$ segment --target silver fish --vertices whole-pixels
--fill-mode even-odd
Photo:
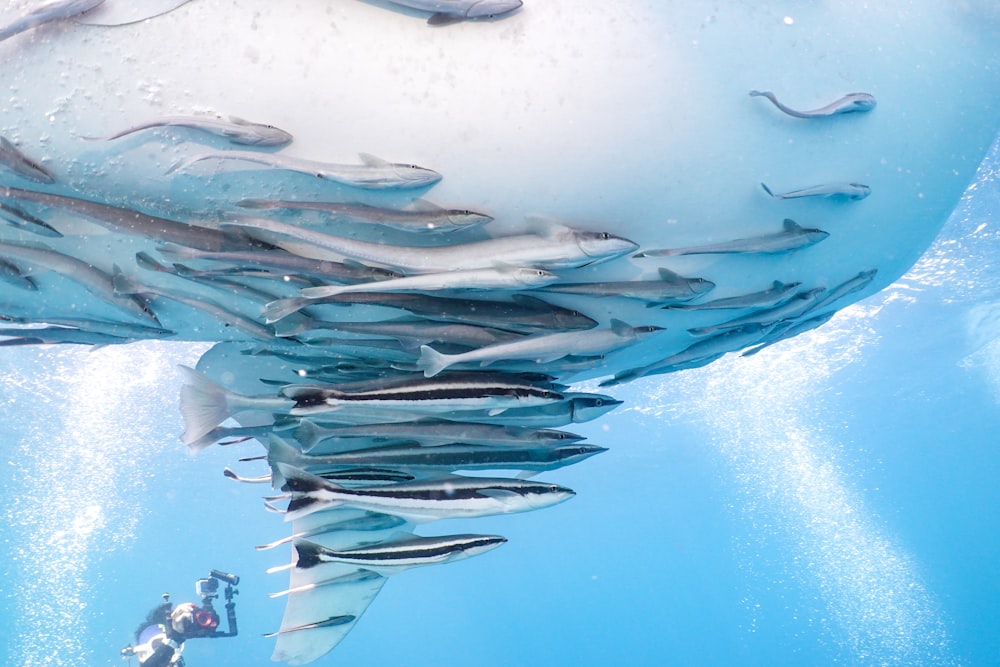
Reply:
[[[706,336],[715,334],[726,330],[739,328],[751,324],[759,324],[763,326],[774,325],[783,320],[796,318],[809,311],[826,289],[821,287],[797,293],[793,297],[782,303],[771,308],[757,310],[740,317],[715,325],[687,329],[692,336]]]
[[[0,242],[0,255],[19,261],[32,273],[37,269],[49,269],[78,283],[100,299],[138,320],[153,322],[156,326],[160,324],[156,316],[143,299],[133,295],[122,295],[115,292],[112,276],[88,263],[39,245],[19,244]]]
[[[808,247],[822,241],[830,235],[826,231],[812,228],[804,228],[791,219],[784,219],[782,232],[757,237],[736,239],[732,241],[700,246],[680,248],[647,250],[636,254],[632,257],[674,256],[702,254],[739,254],[750,253],[773,254],[788,252]]]
[[[255,199],[245,199],[237,202],[237,206],[252,209],[291,209],[319,211],[336,220],[364,224],[374,224],[410,232],[425,233],[442,233],[471,228],[491,222],[493,217],[467,210],[442,208],[422,200],[415,201],[406,209],[389,209],[360,204],[321,202]]]
[[[147,339],[167,337],[175,334],[175,332],[159,327],[153,327],[134,323],[106,321],[89,318],[55,317],[46,316],[40,320],[34,320],[23,317],[18,317],[0,314],[0,321],[22,324],[37,323],[42,323],[59,327],[71,328],[123,338]]]
[[[8,337],[0,341],[0,346],[8,346],[38,344],[73,344],[98,346],[129,343],[139,339],[132,337],[122,337],[65,327],[43,327],[41,328],[0,328],[0,337]]]
[[[437,273],[430,273],[364,284],[310,287],[299,290],[301,297],[276,300],[266,305],[262,314],[266,322],[271,323],[281,319],[309,305],[316,300],[353,292],[389,292],[412,291],[422,292],[446,290],[516,290],[549,284],[559,279],[556,275],[543,269],[502,266],[497,268],[461,269]]]
[[[353,187],[371,190],[400,189],[412,189],[429,187],[441,180],[441,175],[432,170],[414,165],[389,162],[368,154],[360,154],[362,165],[325,163],[282,154],[271,154],[242,151],[218,151],[200,154],[172,166],[167,173],[184,170],[196,163],[206,160],[241,161],[260,164],[270,168],[296,172]]]
[[[809,111],[799,111],[791,108],[778,101],[773,92],[752,90],[749,94],[753,97],[764,97],[768,99],[780,110],[790,116],[807,119],[828,117],[838,114],[861,112],[868,112],[875,108],[877,100],[870,94],[861,92],[848,94],[820,108]]]
[[[774,281],[771,288],[758,292],[737,296],[723,298],[698,304],[672,305],[664,306],[664,309],[675,310],[700,310],[737,309],[753,307],[770,307],[783,302],[792,296],[792,292],[802,284],[799,282],[783,283],[779,281]]]
[[[522,0],[388,0],[394,4],[432,13],[426,22],[430,25],[441,26],[472,19],[492,19],[510,13],[522,6]]]
[[[851,294],[866,288],[874,279],[877,273],[877,269],[872,269],[859,272],[853,277],[827,291],[825,295],[803,314],[807,314],[821,309]]]
[[[438,352],[428,346],[423,346],[416,366],[424,372],[425,377],[432,377],[453,365],[475,363],[486,365],[508,359],[529,359],[541,364],[570,355],[600,355],[634,344],[644,337],[663,329],[655,326],[633,327],[618,320],[612,320],[610,328],[531,335],[512,341],[498,343],[465,353],[449,355]]]
[[[326,563],[342,563],[352,565],[384,575],[388,575],[413,567],[452,562],[484,553],[501,545],[507,541],[503,536],[465,534],[436,537],[419,537],[411,535],[406,538],[398,538],[374,545],[342,550],[334,550],[306,540],[295,540],[296,568],[302,570]]]
[[[789,199],[811,197],[822,197],[848,199],[856,201],[864,199],[870,195],[871,187],[858,183],[832,183],[814,186],[781,193],[774,193],[763,181],[761,186],[767,194],[776,199]]]
[[[499,264],[545,269],[575,268],[603,262],[627,253],[637,248],[635,243],[608,233],[579,231],[562,225],[548,224],[534,233],[487,239],[482,241],[430,247],[396,246],[350,239],[261,218],[241,218],[220,223],[224,227],[234,226],[249,228],[302,241],[362,261],[370,261],[411,274],[434,273],[495,267]]]
[[[350,573],[293,587],[274,593],[269,593],[268,597],[272,599],[310,591],[320,587],[355,584],[384,578],[382,574],[365,569],[358,569]],[[272,568],[266,572],[272,573],[280,570]],[[351,621],[340,621],[337,625],[345,624]],[[293,564],[283,569],[289,569],[295,565]],[[302,628],[287,629],[286,632]]]
[[[575,495],[572,490],[555,484],[507,478],[465,477],[453,475],[427,480],[408,482],[382,486],[347,488],[283,463],[276,463],[286,481],[284,489],[293,493],[284,520],[291,521],[317,511],[344,506],[397,516],[417,523],[447,518],[467,518],[523,512],[550,506],[567,500]]]
[[[314,629],[334,627],[347,624],[352,623],[356,620],[356,616],[352,615],[336,615],[321,620],[292,627],[282,629],[275,632],[264,634],[264,638],[270,638],[295,632]]]
[[[331,519],[307,530],[298,531],[289,536],[270,543],[254,547],[258,551],[271,549],[291,542],[296,539],[309,538],[337,531],[354,531],[373,532],[387,530],[405,525],[406,521],[401,518],[373,512],[360,512],[354,517]]]
[[[583,423],[597,418],[621,405],[623,401],[617,400],[610,396],[586,393],[573,393],[565,392],[562,400],[545,405],[509,409],[499,416],[485,410],[462,412],[460,418],[464,421],[507,425],[512,426],[544,428],[557,428],[572,423]]]
[[[772,345],[779,342],[819,327],[831,319],[837,312],[832,311],[797,322],[791,321],[778,326],[757,345],[744,351],[741,356],[751,356]]]
[[[37,291],[38,287],[35,281],[13,262],[4,259],[0,259],[0,280],[8,284],[17,288],[32,291]]]
[[[94,9],[102,4],[105,0],[57,0],[38,7],[7,25],[0,28],[0,42],[20,33],[44,24],[74,18]]]
[[[37,162],[28,157],[5,138],[0,135],[0,164],[23,177],[41,183],[51,184],[55,182],[55,177]]]
[[[645,281],[625,281],[594,283],[558,283],[544,287],[540,291],[598,296],[612,296],[636,299],[646,301],[652,306],[670,303],[689,301],[714,289],[715,283],[701,278],[686,278],[661,266],[658,270],[661,279]]]
[[[40,235],[51,238],[60,238],[64,235],[44,221],[24,211],[18,207],[3,203],[0,203],[0,216],[14,227]]]
[[[73,197],[0,186],[0,198],[29,202],[43,206],[65,210],[87,218],[114,232],[129,236],[138,236],[159,241],[170,242],[203,250],[244,250],[252,247],[256,244],[227,231],[190,224],[149,215],[131,209],[121,208]]]
[[[421,345],[431,342],[449,343],[474,347],[480,347],[518,338],[519,334],[479,326],[456,323],[444,323],[412,318],[404,318],[374,322],[327,322],[305,317],[288,327],[282,326],[283,320],[275,326],[275,334],[281,337],[299,336],[300,340],[305,332],[320,330],[369,335],[386,336],[397,340],[406,347],[417,348]]]
[[[223,117],[197,116],[166,116],[135,125],[103,139],[111,141],[133,133],[152,128],[173,127],[187,128],[221,137],[234,144],[262,147],[277,147],[286,145],[294,139],[291,134],[274,126],[253,122],[233,116]]]
[[[464,443],[500,446],[519,446],[530,445],[534,447],[568,444],[582,440],[583,436],[550,429],[536,429],[511,426],[436,420],[382,424],[372,424],[326,428],[304,419],[294,431],[295,437],[308,452],[321,444],[346,443],[346,446],[338,446],[337,450],[350,449],[352,441],[361,439],[375,443],[397,443],[414,441],[430,445],[460,442]]]

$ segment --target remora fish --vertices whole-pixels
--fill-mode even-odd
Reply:
[[[269,550],[301,538],[309,538],[335,531],[361,531],[370,532],[381,531],[399,527],[406,524],[405,520],[401,518],[373,512],[362,512],[355,516],[344,519],[328,520],[310,529],[298,531],[289,536],[264,545],[256,546],[256,550]]]
[[[429,445],[461,442],[466,443],[500,446],[522,446],[527,445],[538,447],[574,443],[584,438],[572,433],[548,429],[536,429],[512,426],[436,420],[380,424],[372,424],[326,428],[304,419],[294,432],[296,440],[308,451],[320,444],[333,440],[349,442],[359,439],[370,439],[374,442],[401,442],[414,441]]]
[[[715,283],[701,278],[687,278],[665,268],[657,269],[662,280],[605,282],[601,283],[559,283],[545,287],[540,291],[598,296],[615,296],[648,301],[652,306],[668,302],[681,302],[691,300],[714,289]]]
[[[633,327],[618,320],[612,320],[610,328],[546,334],[535,334],[512,341],[498,343],[465,353],[450,355],[440,353],[427,346],[421,346],[421,354],[417,364],[426,377],[432,377],[454,364],[465,364],[478,362],[483,366],[509,359],[530,359],[542,364],[571,354],[584,356],[605,354],[632,344],[649,334],[662,330],[662,327],[649,326]]]
[[[804,188],[782,193],[774,193],[763,181],[761,186],[767,194],[776,199],[788,199],[812,197],[845,198],[851,200],[861,200],[869,196],[871,192],[871,187],[858,183],[832,183]]]
[[[356,619],[355,615],[338,615],[332,616],[322,620],[282,629],[281,630],[263,635],[266,639],[294,632],[313,629],[333,627],[353,623]]]
[[[461,269],[437,273],[427,273],[365,284],[321,286],[301,289],[299,298],[280,299],[267,304],[262,313],[266,322],[272,323],[304,308],[318,300],[343,294],[362,292],[366,293],[412,291],[420,292],[450,290],[516,290],[549,284],[559,279],[556,275],[543,269],[502,266],[497,268]]]
[[[488,373],[451,373],[431,381],[423,378],[406,377],[384,382],[380,388],[363,391],[346,392],[330,385],[289,385],[281,389],[281,395],[296,401],[295,406],[288,413],[292,415],[303,415],[336,410],[345,407],[374,407],[412,411],[446,412],[452,410],[470,410],[483,409],[498,414],[509,408],[542,405],[563,400],[562,394],[549,387],[528,382],[515,375]]]
[[[237,202],[237,206],[252,209],[288,209],[313,210],[321,212],[336,220],[365,224],[375,224],[410,232],[427,233],[440,233],[470,228],[491,222],[493,217],[467,210],[441,208],[423,200],[417,200],[411,203],[409,209],[389,209],[360,204],[352,204],[331,202],[252,199],[245,199]]]
[[[47,23],[74,18],[94,9],[102,4],[105,0],[57,0],[38,7],[0,29],[0,42],[27,30]]]
[[[510,13],[522,6],[522,0],[389,0],[391,3],[432,13],[426,22],[430,25],[440,26],[471,19],[493,18]]]
[[[763,326],[773,325],[783,320],[795,318],[809,311],[826,289],[821,287],[797,293],[790,299],[774,307],[755,311],[734,319],[716,325],[687,329],[692,336],[703,336],[715,334],[725,330],[738,328],[750,324],[759,324]]]
[[[525,294],[512,294],[508,299],[496,300],[451,298],[434,295],[399,293],[391,294],[365,293],[339,295],[321,301],[325,304],[359,304],[383,306],[404,310],[427,319],[478,325],[519,332],[529,332],[539,330],[575,330],[588,329],[597,325],[596,321],[576,311],[563,308]]]
[[[662,308],[673,310],[699,310],[736,309],[752,307],[768,307],[777,305],[790,298],[792,291],[800,286],[801,282],[783,283],[774,280],[771,288],[755,293],[719,299],[698,304],[676,305],[667,305]]]
[[[287,522],[314,512],[340,506],[347,506],[397,516],[416,522],[424,522],[447,518],[468,518],[531,511],[566,501],[575,495],[572,490],[555,484],[507,478],[463,477],[454,475],[422,481],[407,482],[382,486],[347,488],[283,463],[277,463],[286,482],[283,488],[293,494],[285,516]]]
[[[30,266],[22,266],[30,273],[39,268],[51,270],[80,284],[97,297],[132,317],[139,320],[150,321],[159,326],[159,321],[143,299],[132,295],[120,295],[114,291],[112,276],[86,262],[41,246],[0,242],[0,255],[12,258]]]
[[[109,141],[147,129],[165,127],[181,127],[203,132],[224,138],[233,144],[263,147],[275,147],[287,145],[294,139],[291,134],[274,126],[249,121],[238,117],[182,116],[166,116],[135,125],[103,139]]]
[[[758,344],[752,348],[743,352],[741,356],[751,356],[772,345],[781,341],[811,330],[817,328],[828,321],[836,314],[836,311],[832,311],[798,322],[790,321],[783,326],[779,325]]]
[[[0,187],[0,198],[29,202],[43,206],[65,210],[87,218],[114,232],[126,235],[143,237],[159,241],[170,242],[202,250],[247,249],[259,244],[227,231],[199,226],[149,215],[134,210],[116,207],[78,198],[7,187]]]
[[[496,548],[507,541],[503,536],[462,534],[438,537],[419,537],[411,535],[405,538],[398,538],[375,545],[342,550],[334,550],[306,540],[297,540],[294,545],[297,558],[295,565],[300,570],[311,568],[324,563],[343,563],[356,566],[384,575],[388,575],[413,567],[451,562],[474,556]]]
[[[282,154],[270,154],[241,151],[218,151],[200,154],[171,167],[167,173],[183,170],[196,163],[205,160],[242,161],[260,164],[271,168],[296,172],[357,188],[373,190],[396,189],[412,189],[430,187],[442,179],[441,175],[435,171],[414,165],[389,162],[368,154],[360,153],[361,165],[325,163]]]
[[[60,238],[64,235],[44,221],[28,213],[17,207],[8,204],[0,203],[0,216],[13,226],[17,228],[50,238]]]
[[[408,273],[439,273],[451,271],[490,268],[500,264],[545,269],[576,268],[603,262],[630,252],[638,247],[634,242],[603,232],[584,232],[553,223],[536,226],[537,233],[500,237],[475,242],[429,247],[395,246],[340,237],[261,218],[240,218],[219,223],[224,227],[233,226],[249,228],[298,240],[362,261],[370,261]]]
[[[517,338],[519,334],[480,326],[429,321],[416,318],[402,318],[373,322],[329,322],[304,317],[297,323],[288,327],[275,325],[275,334],[280,337],[299,336],[310,331],[331,331],[356,334],[386,336],[397,340],[406,347],[416,348],[420,345],[432,342],[448,343],[473,347],[479,347]]]
[[[548,471],[576,463],[607,449],[596,445],[578,444],[551,447],[523,446],[495,446],[458,443],[428,446],[413,443],[401,445],[383,446],[322,455],[304,454],[284,440],[272,433],[268,441],[268,462],[272,469],[272,479],[277,486],[282,481],[276,463],[281,462],[303,469],[312,466],[345,466],[372,465],[409,470],[415,468],[428,468],[438,470],[485,470],[502,469]]]
[[[75,344],[100,346],[114,344],[123,344],[139,340],[134,337],[120,337],[78,329],[62,327],[46,327],[42,328],[0,328],[0,337],[6,337],[0,341],[0,346],[7,346],[41,344]]]
[[[868,112],[875,108],[877,100],[870,94],[861,92],[848,94],[823,107],[809,111],[799,111],[791,108],[779,102],[773,92],[752,90],[749,94],[753,97],[764,97],[770,100],[779,110],[793,117],[809,119],[827,117],[839,114],[858,112]]]
[[[4,166],[25,178],[38,182],[49,184],[55,183],[55,179],[52,174],[35,161],[28,157],[4,137],[0,136],[0,165]]]
[[[784,219],[782,232],[750,238],[743,238],[716,244],[683,248],[647,250],[634,255],[634,257],[671,256],[702,254],[731,254],[754,253],[774,254],[787,252],[811,246],[827,238],[830,233],[814,228],[804,228],[790,219]]]
[[[4,259],[0,259],[0,280],[12,286],[22,289],[32,291],[37,291],[38,287],[32,278],[13,262]]]
[[[464,412],[460,415],[463,421],[485,423],[499,423],[524,427],[555,428],[571,423],[583,423],[598,418],[624,402],[605,395],[581,393],[565,393],[562,401],[539,406],[509,409],[499,416],[485,410]]]
[[[829,290],[827,293],[803,314],[807,314],[821,309],[851,294],[861,290],[868,286],[873,281],[878,269],[871,269],[860,272],[853,277]]]

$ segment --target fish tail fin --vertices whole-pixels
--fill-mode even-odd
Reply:
[[[295,429],[293,434],[295,438],[301,445],[304,451],[309,451],[321,441],[321,428],[309,420],[302,420],[299,425]]]
[[[262,316],[268,324],[276,322],[300,310],[309,304],[310,299],[302,297],[292,297],[272,301],[266,304],[262,312]]]
[[[283,485],[285,481],[282,471],[278,463],[286,464],[292,466],[300,466],[302,462],[302,453],[294,446],[276,434],[271,433],[266,444],[268,452],[267,457],[268,463],[271,469],[272,485],[277,488]]]
[[[231,416],[230,392],[201,373],[191,368],[181,365],[177,366],[186,381],[180,391],[180,407],[185,426],[185,430],[181,437],[182,442],[189,445],[198,443],[216,427]]]
[[[420,356],[416,364],[417,368],[423,371],[425,377],[433,377],[442,371],[450,365],[449,355],[443,354],[426,345],[420,346]]]
[[[215,427],[209,432],[198,438],[186,443],[191,453],[195,454],[207,448],[218,441],[219,437]]]
[[[295,321],[284,319],[287,315],[274,322],[273,328],[275,335],[280,338],[288,338],[297,336],[314,328],[310,320],[303,320]],[[267,317],[267,305],[263,315],[268,323],[272,323]],[[268,307],[273,303],[277,302],[269,302]]]

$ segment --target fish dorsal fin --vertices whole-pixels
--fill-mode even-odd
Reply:
[[[665,282],[673,284],[677,284],[686,282],[686,280],[683,276],[664,267],[660,267],[658,271],[660,278]]]
[[[405,208],[419,212],[434,213],[444,211],[444,208],[426,200],[422,199],[415,199]]]
[[[631,332],[633,328],[628,324],[623,321],[613,318],[610,322],[610,326],[612,330],[615,334],[622,335],[626,335]]]
[[[794,220],[786,218],[783,222],[783,230],[786,232],[797,232],[803,230],[802,226],[795,222]]]
[[[528,470],[521,470],[515,477],[516,479],[527,480],[536,477],[540,471]]]
[[[572,229],[555,218],[538,214],[531,214],[526,217],[526,229],[529,233],[548,238],[552,238],[570,231]]]
[[[359,153],[359,158],[365,165],[375,167],[382,167],[391,165],[388,161],[368,153]]]

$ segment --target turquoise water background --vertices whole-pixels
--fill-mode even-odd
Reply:
[[[391,664],[570,665],[1000,665],[1000,530],[997,441],[1000,382],[1000,278],[997,272],[1000,161],[994,149],[965,200],[920,262],[892,287],[840,313],[829,325],[750,358],[730,357],[703,369],[644,379],[612,392],[627,403],[609,416],[573,429],[612,450],[581,465],[542,476],[577,490],[576,499],[544,512],[428,525],[421,533],[495,532],[510,538],[503,548],[470,561],[404,572],[391,579],[346,641],[317,664],[362,666]],[[221,468],[256,452],[252,446],[215,447],[191,458],[179,443],[177,362],[193,365],[206,345],[148,343],[106,349],[10,348],[0,350],[0,411],[4,458],[0,612],[0,665],[126,665],[117,655],[137,624],[168,590],[176,603],[194,599],[194,581],[216,568],[241,575],[238,638],[189,641],[185,654],[189,667],[244,667],[270,664],[271,642],[260,635],[278,628],[283,602],[266,598],[288,581],[262,573],[288,555],[252,549],[288,534],[279,516],[263,511],[261,486],[238,485],[222,477]],[[264,472],[247,463],[243,474]]]

